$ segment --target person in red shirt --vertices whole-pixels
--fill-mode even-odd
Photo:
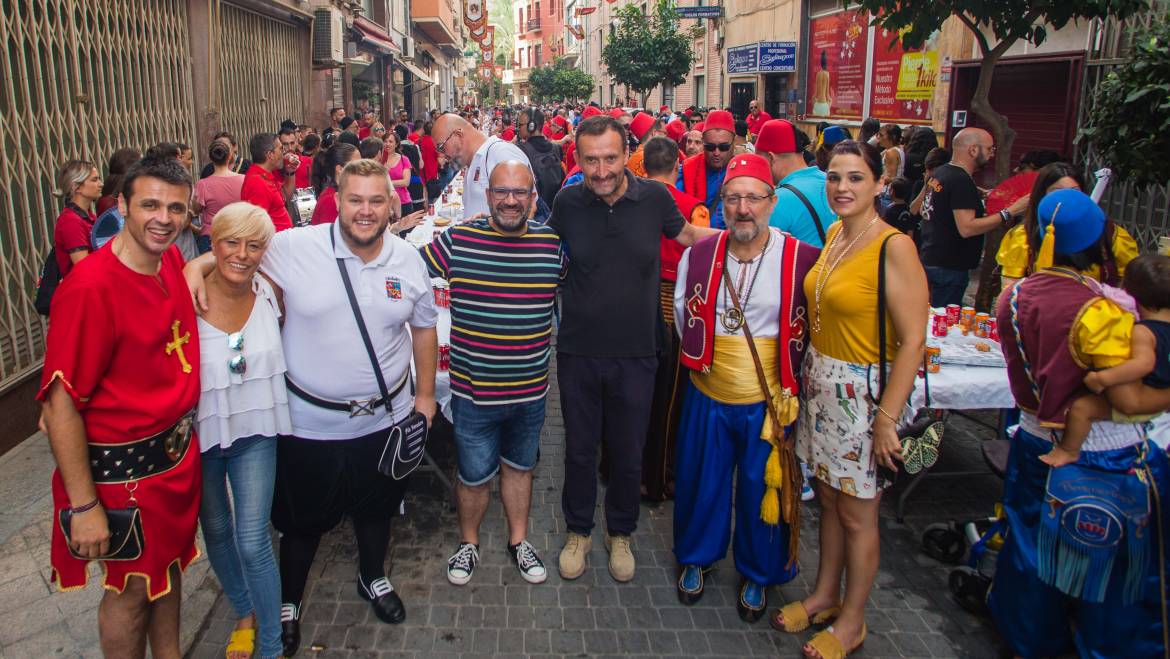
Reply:
[[[295,173],[300,163],[299,158],[293,153],[282,153],[282,147],[277,141],[277,136],[271,133],[260,133],[253,137],[249,145],[253,164],[246,174],[241,192],[242,200],[267,210],[277,232],[292,228],[292,221],[287,209],[287,200],[295,186]],[[288,135],[290,146],[296,143],[292,136]]]
[[[312,225],[333,223],[337,219],[339,211],[336,194],[338,177],[348,162],[361,158],[358,147],[339,141],[315,159],[312,181],[317,200],[311,220]]]
[[[433,127],[433,121],[421,119],[415,123],[416,132],[411,135],[418,135],[417,141],[423,164],[423,178],[428,198],[433,200],[439,197],[441,193],[439,186],[439,167],[437,147],[431,135]]]
[[[148,639],[154,657],[179,657],[181,574],[199,554],[195,541],[201,490],[200,450],[192,432],[193,411],[200,394],[200,361],[195,311],[182,274],[182,257],[173,243],[187,225],[192,185],[191,175],[175,159],[146,157],[127,172],[119,206],[126,224],[106,247],[81,262],[57,289],[52,304],[41,385],[36,398],[42,403],[42,420],[57,467],[52,476],[53,520],[51,527],[52,582],[62,590],[82,589],[88,582],[90,560],[102,560],[104,593],[98,608],[97,621],[102,655],[109,657],[143,656]],[[142,524],[138,556],[104,560],[116,547],[110,531],[135,527],[111,524],[115,512],[133,512]]]
[[[373,111],[366,111],[361,115],[359,120],[360,126],[358,133],[359,140],[364,139],[371,136],[374,123],[376,123],[376,117]]]
[[[748,126],[748,130],[751,135],[758,135],[764,123],[772,119],[771,115],[762,109],[759,100],[752,100],[749,105],[749,112],[746,119]]]
[[[66,200],[65,207],[57,218],[54,228],[53,245],[56,262],[62,277],[66,276],[77,262],[88,256],[92,248],[91,233],[97,217],[92,208],[102,193],[102,179],[96,167],[88,161],[70,160],[59,169],[57,182],[61,195]]]
[[[295,181],[294,185],[296,189],[306,188],[311,186],[311,177],[313,161],[320,147],[321,139],[318,135],[311,133],[304,136],[301,146],[301,151],[299,155],[300,163],[295,174]]]

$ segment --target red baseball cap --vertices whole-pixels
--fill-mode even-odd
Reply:
[[[755,178],[772,188],[773,184],[770,163],[760,155],[748,153],[733,156],[727,167],[727,171],[724,181],[724,185],[737,177],[748,177]]]
[[[798,152],[795,133],[796,129],[789,121],[782,119],[771,119],[762,125],[755,142],[755,152],[763,152],[787,154]]]
[[[590,105],[584,108],[581,114],[583,119],[587,119],[591,117],[601,115],[601,111],[595,106]]]
[[[656,120],[653,116],[644,112],[638,112],[634,117],[629,127],[634,136],[641,141],[651,127],[652,127]]]
[[[735,130],[735,121],[733,116],[730,112],[723,110],[716,110],[709,113],[704,122],[703,131],[720,129],[725,130],[734,134]]]

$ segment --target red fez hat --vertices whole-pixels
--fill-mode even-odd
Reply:
[[[727,172],[724,181],[724,185],[737,177],[748,177],[755,178],[772,188],[773,184],[770,165],[767,160],[757,154],[746,153],[733,156],[727,168]]]
[[[670,111],[670,110],[669,106],[665,105],[661,105],[663,106],[660,106],[659,111],[661,113],[665,113]]]
[[[621,108],[612,108],[608,113],[610,117],[617,119],[621,117],[626,114]]]
[[[601,115],[601,111],[595,106],[590,105],[584,108],[581,114],[583,119],[587,119],[591,117]]]
[[[654,117],[644,112],[638,112],[634,117],[630,125],[630,130],[637,139],[641,141],[656,120]]]
[[[666,125],[665,129],[669,138],[677,142],[682,139],[686,132],[686,127],[684,122],[678,118],[670,122]]]
[[[785,119],[773,119],[764,123],[760,130],[755,142],[756,152],[764,152],[785,154],[797,152],[795,131],[795,127]]]
[[[725,130],[734,133],[735,125],[734,117],[731,113],[724,110],[716,110],[708,113],[704,123],[703,131],[719,129]]]

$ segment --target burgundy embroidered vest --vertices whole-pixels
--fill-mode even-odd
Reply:
[[[676,320],[681,328],[680,362],[687,368],[704,372],[709,370],[713,360],[716,306],[722,280],[729,232],[725,230],[716,235],[703,238],[690,248],[684,296],[683,317]],[[807,345],[807,303],[803,288],[804,278],[819,257],[819,249],[781,232],[782,244],[780,287],[782,298],[779,312],[778,363],[782,386],[795,396],[799,391],[799,377],[802,361]]]
[[[1012,287],[1002,292],[997,307],[998,328],[1012,392],[1020,408],[1036,415],[1043,427],[1063,428],[1068,410],[1073,400],[1088,393],[1082,382],[1087,368],[1073,352],[1071,332],[1084,309],[1100,297],[1096,291],[1073,276],[1059,271],[1044,270],[1030,276],[1020,282],[1016,308],[1012,308]],[[1021,337],[1024,348],[1022,355],[1019,346]],[[1035,393],[1029,371],[1039,395]],[[1013,325],[1019,328],[1019,339]]]

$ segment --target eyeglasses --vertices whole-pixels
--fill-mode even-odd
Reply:
[[[488,189],[494,200],[499,201],[505,201],[509,196],[513,196],[519,201],[526,201],[532,196],[533,191],[528,189],[508,188],[493,188]]]
[[[721,195],[722,202],[726,206],[737,206],[744,204],[750,207],[757,207],[763,203],[771,199],[772,195],[765,196],[753,195]]]
[[[244,345],[244,339],[242,330],[227,335],[228,349],[237,353],[228,360],[228,369],[230,373],[243,375],[246,371],[247,365],[246,360],[242,352]]]
[[[461,129],[456,129],[451,133],[443,140],[436,144],[436,150],[440,153],[445,155],[445,147],[451,138],[461,131]]]
[[[727,152],[732,148],[732,144],[730,142],[718,143],[719,144],[706,142],[703,145],[704,149],[709,152],[713,152],[717,149],[722,152]]]

